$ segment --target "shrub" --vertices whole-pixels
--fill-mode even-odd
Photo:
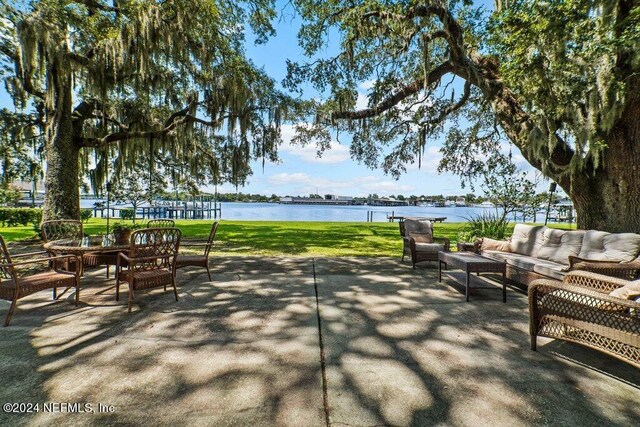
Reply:
[[[123,209],[121,210],[120,211],[120,218],[124,220],[130,219],[133,220],[135,219],[135,210],[133,209]]]
[[[19,188],[13,185],[9,185],[8,187],[4,188],[0,188],[0,204],[5,205],[15,205],[21,198],[22,194]]]
[[[89,208],[84,208],[80,210],[81,218],[82,222],[85,223],[93,216],[93,210]]]
[[[505,218],[496,214],[484,213],[483,214],[475,217],[468,218],[468,223],[459,234],[459,240],[462,236],[463,240],[458,241],[472,241],[477,238],[486,237],[499,240],[502,240],[506,238],[508,234],[509,224]]]
[[[11,227],[19,225],[25,226],[31,223],[40,225],[42,215],[42,210],[38,208],[0,208],[0,222],[3,227],[7,226]]]

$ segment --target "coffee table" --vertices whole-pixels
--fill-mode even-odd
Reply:
[[[506,302],[506,263],[483,257],[472,252],[462,252],[460,253],[439,251],[438,256],[439,261],[438,276],[438,281],[442,282],[443,267],[463,270],[466,274],[466,278],[464,282],[465,289],[466,301],[469,302],[469,292],[470,288],[478,289],[483,288],[491,288],[495,289],[495,286],[484,286],[477,283],[471,283],[470,277],[471,273],[478,273],[487,272],[502,273],[502,286],[503,302]],[[452,275],[445,272],[446,275],[459,283],[458,279]],[[481,281],[488,285],[486,279],[477,278],[476,282]]]

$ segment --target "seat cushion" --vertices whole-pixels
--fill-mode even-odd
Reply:
[[[541,261],[537,258],[524,255],[516,254],[510,254],[510,256],[507,256],[505,261],[509,265],[525,270],[529,271],[533,271],[535,265]]]
[[[434,252],[443,251],[445,250],[444,245],[445,244],[433,243],[416,243],[416,251],[419,252]]]
[[[488,258],[499,261],[506,261],[507,258],[510,254],[511,253],[494,250],[483,250],[482,252],[482,256]]]
[[[539,260],[539,262],[534,265],[533,270],[536,273],[558,280],[563,280],[566,274],[567,273],[563,270],[567,267],[565,265],[548,261]]]
[[[585,232],[582,230],[571,231],[554,229],[546,229],[544,232],[544,239],[537,255],[538,258],[547,260],[566,265],[569,265],[568,256],[577,256],[580,252]]]
[[[544,238],[545,226],[531,226],[523,224],[516,224],[511,239],[510,247],[511,252],[534,257],[537,256],[538,251],[542,245]]]
[[[633,233],[611,233],[593,230],[589,230],[585,232],[580,252],[577,257],[587,260],[602,261],[627,262],[636,258],[640,249],[640,235]]]

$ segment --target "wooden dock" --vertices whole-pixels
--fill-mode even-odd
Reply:
[[[392,213],[392,215],[388,215],[387,218],[389,222],[395,222],[395,220],[402,222],[406,221],[405,220],[405,219],[426,220],[433,222],[443,222],[448,218],[446,217],[409,217],[393,215]]]

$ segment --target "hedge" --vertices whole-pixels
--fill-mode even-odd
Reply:
[[[11,227],[20,225],[25,226],[31,223],[38,227],[42,219],[42,209],[38,208],[0,208],[0,222],[4,228],[7,226]]]

